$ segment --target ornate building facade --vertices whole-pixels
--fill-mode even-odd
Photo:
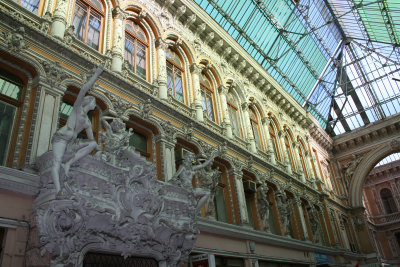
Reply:
[[[368,219],[370,230],[376,242],[377,251],[382,258],[389,264],[399,264],[400,242],[400,229],[399,206],[400,202],[399,195],[399,161],[395,161],[375,168],[370,173],[364,187],[363,199]]]
[[[37,159],[52,149],[52,137],[59,128],[65,125],[81,87],[87,80],[87,73],[94,67],[101,64],[106,68],[88,94],[96,98],[96,108],[89,113],[95,139],[102,151],[104,140],[102,119],[107,116],[121,119],[134,132],[128,142],[153,167],[157,181],[169,183],[188,152],[194,153],[199,164],[216,150],[223,151],[210,166],[196,174],[192,182],[193,188],[202,188],[210,191],[210,200],[197,215],[199,234],[189,257],[183,261],[196,266],[314,266],[322,262],[343,267],[377,262],[375,250],[366,222],[362,202],[362,188],[369,171],[383,156],[399,150],[398,116],[375,124],[362,130],[332,139],[321,127],[315,118],[303,108],[223,30],[194,3],[188,0],[126,1],[92,0],[37,0],[21,1],[1,0],[0,5],[0,129],[2,137],[0,141],[0,210],[1,266],[56,266],[53,255],[61,255],[56,246],[49,249],[42,240],[41,217],[36,217],[42,201],[37,195],[46,188],[39,178],[41,174]],[[116,258],[124,252],[118,245],[98,247],[81,244],[84,248],[77,257],[81,265],[92,256],[97,259],[105,255]],[[92,194],[106,195],[99,186]],[[132,256],[142,257],[150,256],[141,251]]]

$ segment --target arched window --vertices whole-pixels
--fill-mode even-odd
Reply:
[[[100,43],[101,37],[102,25],[104,18],[104,8],[102,3],[98,0],[76,0],[75,5],[73,19],[72,24],[74,27],[74,34],[76,38],[84,42],[96,50],[100,50]]]
[[[183,103],[184,103],[184,96],[183,77],[184,77],[183,73],[184,71],[182,62],[178,55],[173,51],[169,49],[166,53],[167,63],[166,62],[167,68],[167,85],[169,90],[170,88],[172,92],[172,96],[179,101]]]
[[[214,108],[214,94],[212,84],[209,78],[203,73],[200,76],[200,84],[202,100],[202,104],[203,110],[208,119],[212,121],[216,122],[216,120]]]
[[[301,141],[300,143],[299,148],[299,156],[301,164],[305,177],[307,178],[309,177],[308,174],[307,169],[305,163],[305,158],[304,160],[305,154],[305,150],[304,145]]]
[[[132,71],[144,79],[146,79],[146,69],[147,62],[146,54],[147,56],[148,43],[146,35],[143,29],[139,25],[132,21],[128,20],[125,27],[126,32],[125,37],[125,59],[128,63]]]
[[[280,161],[281,161],[280,153],[279,152],[277,139],[275,130],[271,123],[270,122],[269,128],[269,132],[271,139],[273,150],[275,154],[276,159]]]
[[[232,130],[235,135],[239,137],[241,137],[242,136],[241,131],[239,120],[238,106],[236,101],[234,97],[233,97],[231,93],[230,92],[227,96],[227,101],[228,111],[230,119]]]
[[[289,139],[286,135],[284,138],[286,150],[288,158],[288,160],[289,160],[293,170],[295,170],[295,165],[292,151],[291,146],[289,140]]]
[[[21,79],[14,75],[10,73],[0,70],[0,165],[7,165],[7,161],[11,148],[10,144],[15,143],[12,140],[13,133],[16,128],[17,123],[15,123],[18,116],[19,107],[22,105],[22,99],[23,83]]]
[[[259,149],[262,149],[260,129],[257,116],[255,110],[251,107],[250,106],[249,113],[250,121],[253,134],[256,144]]]
[[[32,12],[36,14],[40,13],[39,12],[40,0],[13,0],[15,1],[19,3],[19,4],[27,9]]]
[[[390,214],[398,211],[396,204],[392,195],[392,193],[389,189],[385,188],[383,189],[382,189],[380,193],[383,205],[387,214]]]

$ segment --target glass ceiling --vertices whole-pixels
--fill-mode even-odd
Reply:
[[[400,74],[400,0],[233,0],[194,0],[201,7],[247,51],[284,89],[290,93],[297,102],[310,111],[330,134],[337,135],[354,129],[395,114],[400,111]]]
[[[384,158],[379,162],[376,164],[374,168],[387,164],[388,164],[395,161],[399,161],[400,159],[400,153],[395,153],[391,154]]]

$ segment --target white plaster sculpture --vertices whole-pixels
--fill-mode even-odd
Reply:
[[[286,236],[290,236],[289,229],[289,225],[291,217],[290,212],[291,211],[290,206],[290,201],[288,201],[288,200],[285,193],[283,192],[278,191],[277,195],[276,193],[277,207],[282,220],[282,225]]]
[[[218,186],[218,180],[221,176],[221,172],[220,171],[216,169],[212,169],[210,165],[208,165],[208,166],[204,168],[199,170],[198,176],[200,180],[201,184],[201,187],[207,189],[209,192],[209,196],[206,207],[206,216],[211,217],[212,217],[212,215],[214,204],[214,200],[216,192],[216,190]]]
[[[174,175],[171,180],[171,182],[185,188],[192,188],[192,180],[197,170],[204,168],[211,164],[215,158],[219,156],[222,153],[219,151],[217,151],[207,160],[201,164],[193,165],[193,161],[195,160],[195,156],[192,152],[188,152],[185,154],[183,163],[180,166],[178,170]],[[211,192],[205,190],[201,188],[193,188],[194,198],[200,198],[197,203],[196,209],[199,209],[207,200]]]
[[[124,167],[128,167],[140,157],[140,152],[135,151],[135,147],[129,146],[129,139],[133,133],[133,129],[126,130],[126,124],[119,118],[115,118],[107,116],[103,116],[101,120],[104,127],[106,131],[102,135],[104,143],[104,152],[100,152],[105,156],[105,161],[110,163],[115,166]],[[108,119],[112,119],[112,123],[108,123]]]
[[[55,188],[56,194],[60,194],[61,190],[60,179],[60,168],[62,164],[67,177],[68,175],[70,167],[73,163],[91,153],[98,145],[94,139],[91,122],[86,114],[95,108],[96,102],[94,97],[85,95],[94,84],[99,75],[103,72],[103,66],[101,65],[97,67],[94,73],[82,87],[76,99],[71,113],[67,121],[66,125],[61,128],[54,134],[52,139],[53,157],[52,176]],[[78,134],[84,129],[88,138],[89,139],[81,139],[77,138]],[[70,152],[72,154],[70,158],[66,158],[66,152]]]
[[[269,189],[267,184],[263,181],[257,190],[257,202],[261,218],[263,223],[264,229],[265,231],[269,231],[269,214],[270,204],[268,198],[268,193]]]

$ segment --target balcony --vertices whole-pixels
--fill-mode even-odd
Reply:
[[[376,216],[368,216],[368,221],[372,223],[373,225],[378,226],[384,226],[400,222],[400,212],[396,212],[394,213]]]

